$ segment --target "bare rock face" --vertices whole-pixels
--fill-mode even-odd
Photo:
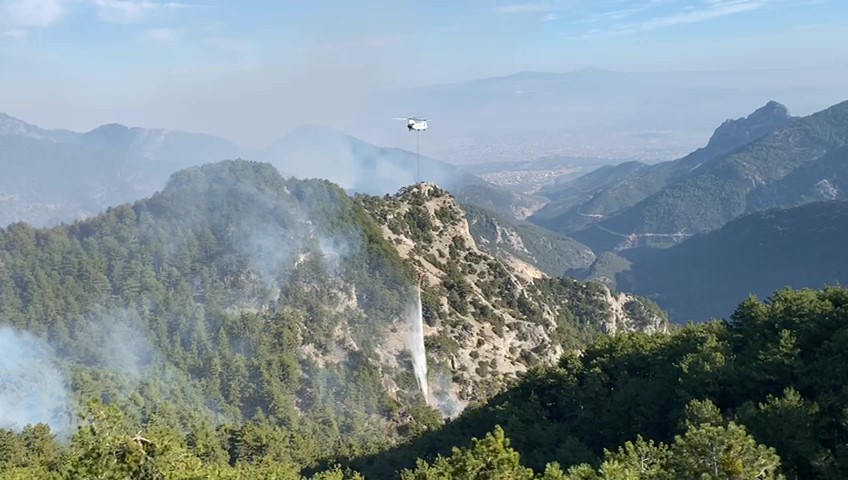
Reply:
[[[465,404],[484,400],[516,379],[522,373],[537,364],[555,364],[570,342],[565,336],[569,326],[593,332],[614,334],[626,331],[666,331],[667,323],[663,315],[640,303],[638,298],[626,294],[612,295],[605,286],[566,279],[550,279],[537,269],[515,258],[499,258],[479,249],[471,234],[465,214],[454,198],[435,184],[422,183],[403,190],[396,195],[369,202],[367,208],[382,226],[383,235],[404,259],[412,263],[423,276],[422,285],[427,353],[431,376],[431,398]],[[396,353],[404,344],[389,333],[386,343],[386,353]],[[398,327],[398,335],[406,331]]]
[[[713,148],[719,151],[728,151],[757,139],[789,123],[794,118],[789,113],[787,107],[775,101],[771,101],[746,117],[732,120],[728,119],[716,129],[708,144],[708,148]]]

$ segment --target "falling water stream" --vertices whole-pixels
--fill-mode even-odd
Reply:
[[[429,390],[427,380],[427,361],[424,341],[423,320],[422,304],[421,299],[421,291],[420,286],[417,289],[417,301],[415,314],[413,319],[411,345],[412,357],[414,372],[419,386],[424,396],[425,402],[429,403],[428,394]]]

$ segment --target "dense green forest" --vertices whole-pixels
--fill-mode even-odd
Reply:
[[[669,186],[650,198],[636,205],[629,211],[604,222],[604,226],[616,231],[633,232],[676,232],[686,229],[693,231],[717,228],[731,219],[748,211],[749,194],[756,188],[778,181],[797,168],[806,166],[830,151],[845,145],[848,140],[845,128],[848,123],[848,102],[843,102],[809,116],[800,118],[762,138],[730,152],[704,165],[680,182]]]
[[[543,192],[552,202],[531,216],[531,221],[556,231],[568,233],[577,231],[603,218],[625,211],[664,189],[698,172],[698,168],[746,144],[759,139],[794,120],[783,105],[772,100],[747,117],[726,121],[715,130],[707,145],[679,159],[651,165],[647,165],[636,162],[627,162],[614,166],[602,167],[560,187]],[[601,215],[593,218],[586,214]]]
[[[405,365],[384,374],[395,379],[398,390],[390,397],[374,355],[380,334],[406,309],[413,274],[381,236],[379,226],[341,189],[325,181],[286,181],[270,165],[235,161],[189,169],[174,175],[165,189],[148,200],[116,207],[91,220],[40,231],[19,223],[0,231],[0,318],[3,325],[35,335],[72,391],[65,404],[57,401],[51,408],[52,425],[64,435],[76,426],[72,413],[81,410],[83,402],[94,397],[119,408],[128,421],[140,427],[159,424],[178,429],[193,429],[198,425],[231,425],[248,429],[255,424],[288,444],[286,460],[305,465],[328,453],[393,441],[412,429],[440,422],[439,414],[425,406]],[[23,397],[37,390],[24,370],[16,381]],[[54,401],[41,391],[39,401]],[[240,432],[227,437],[236,442]]]

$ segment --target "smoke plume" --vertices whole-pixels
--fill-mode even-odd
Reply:
[[[435,383],[432,396],[432,403],[441,413],[443,417],[452,419],[458,416],[465,410],[467,403],[460,400],[453,390],[455,386],[452,382],[451,376],[448,372],[441,370],[437,370],[434,375]]]
[[[46,423],[61,438],[69,433],[72,423],[71,405],[64,376],[57,366],[53,351],[45,342],[25,332],[19,332],[9,327],[0,327],[0,428],[17,429],[39,423]]]

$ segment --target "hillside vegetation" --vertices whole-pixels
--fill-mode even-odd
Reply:
[[[845,254],[845,240],[848,236],[848,201],[814,202],[795,208],[773,209],[744,216],[715,231],[690,239],[677,246],[667,249],[632,253],[632,265],[620,266],[616,279],[618,288],[648,296],[664,308],[675,322],[698,321],[723,317],[731,313],[738,298],[753,294],[763,297],[773,291],[787,286],[795,288],[821,288],[828,285],[848,285],[848,258]]]
[[[424,275],[422,299],[426,341],[431,368],[436,378],[453,378],[435,391],[437,399],[452,394],[461,402],[479,402],[514,381],[522,373],[538,364],[554,364],[562,351],[578,348],[600,334],[628,331],[664,331],[667,327],[666,315],[652,303],[626,293],[613,294],[603,285],[564,278],[548,278],[539,270],[514,258],[494,256],[478,247],[466,214],[451,194],[432,183],[422,183],[403,189],[393,197],[358,197],[363,206],[381,224],[384,238],[397,249],[398,253]]]
[[[665,315],[632,295],[611,293],[601,285],[531,276],[477,248],[462,210],[451,195],[432,184],[419,184],[390,197],[352,196],[328,181],[283,179],[272,165],[238,160],[190,168],[173,175],[164,189],[149,199],[113,207],[94,218],[43,230],[19,223],[0,230],[0,344],[5,352],[0,394],[1,451],[16,452],[0,468],[33,466],[49,470],[61,463],[70,479],[112,471],[121,478],[158,478],[162,475],[251,475],[292,474],[328,458],[374,452],[437,426],[468,404],[478,404],[501,392],[534,366],[555,363],[560,353],[578,348],[604,333],[666,329]],[[417,272],[428,274],[422,290],[431,403],[425,403],[412,371],[408,336],[415,314]],[[71,441],[70,451],[53,444],[52,434]],[[42,448],[65,456],[40,457]],[[23,430],[27,422],[49,425]]]
[[[847,368],[848,356],[844,344],[848,336],[848,289],[781,290],[764,303],[754,298],[745,299],[728,320],[687,326],[669,335],[631,334],[600,338],[581,354],[565,354],[557,367],[535,370],[519,385],[434,432],[429,432],[401,447],[351,463],[369,478],[397,478],[405,468],[404,479],[467,478],[534,478],[531,468],[539,478],[578,479],[669,479],[692,478],[727,479],[837,479],[848,475],[848,425],[845,420]]]
[[[552,232],[527,222],[519,221],[470,205],[463,205],[463,209],[468,217],[471,232],[478,245],[500,257],[511,258],[517,261],[526,262],[551,277],[561,276],[566,270],[587,267],[596,257],[589,248],[572,239]]]
[[[683,478],[728,479],[838,479],[848,474],[848,427],[845,420],[847,370],[844,344],[848,339],[848,290],[831,288],[819,291],[780,290],[764,303],[752,297],[742,302],[729,320],[688,326],[669,335],[636,333],[600,338],[581,353],[565,353],[556,367],[534,369],[519,385],[437,429],[422,433],[402,446],[354,459],[333,458],[311,478],[332,480],[371,478],[432,479],[602,479],[669,480]],[[299,480],[301,475],[288,456],[302,448],[302,436],[259,426],[180,432],[163,425],[157,411],[141,432],[129,427],[119,411],[93,401],[88,407],[89,425],[76,433],[69,446],[60,445],[43,424],[18,432],[0,430],[0,448],[4,450],[0,473],[9,478],[229,478],[273,478]]]

